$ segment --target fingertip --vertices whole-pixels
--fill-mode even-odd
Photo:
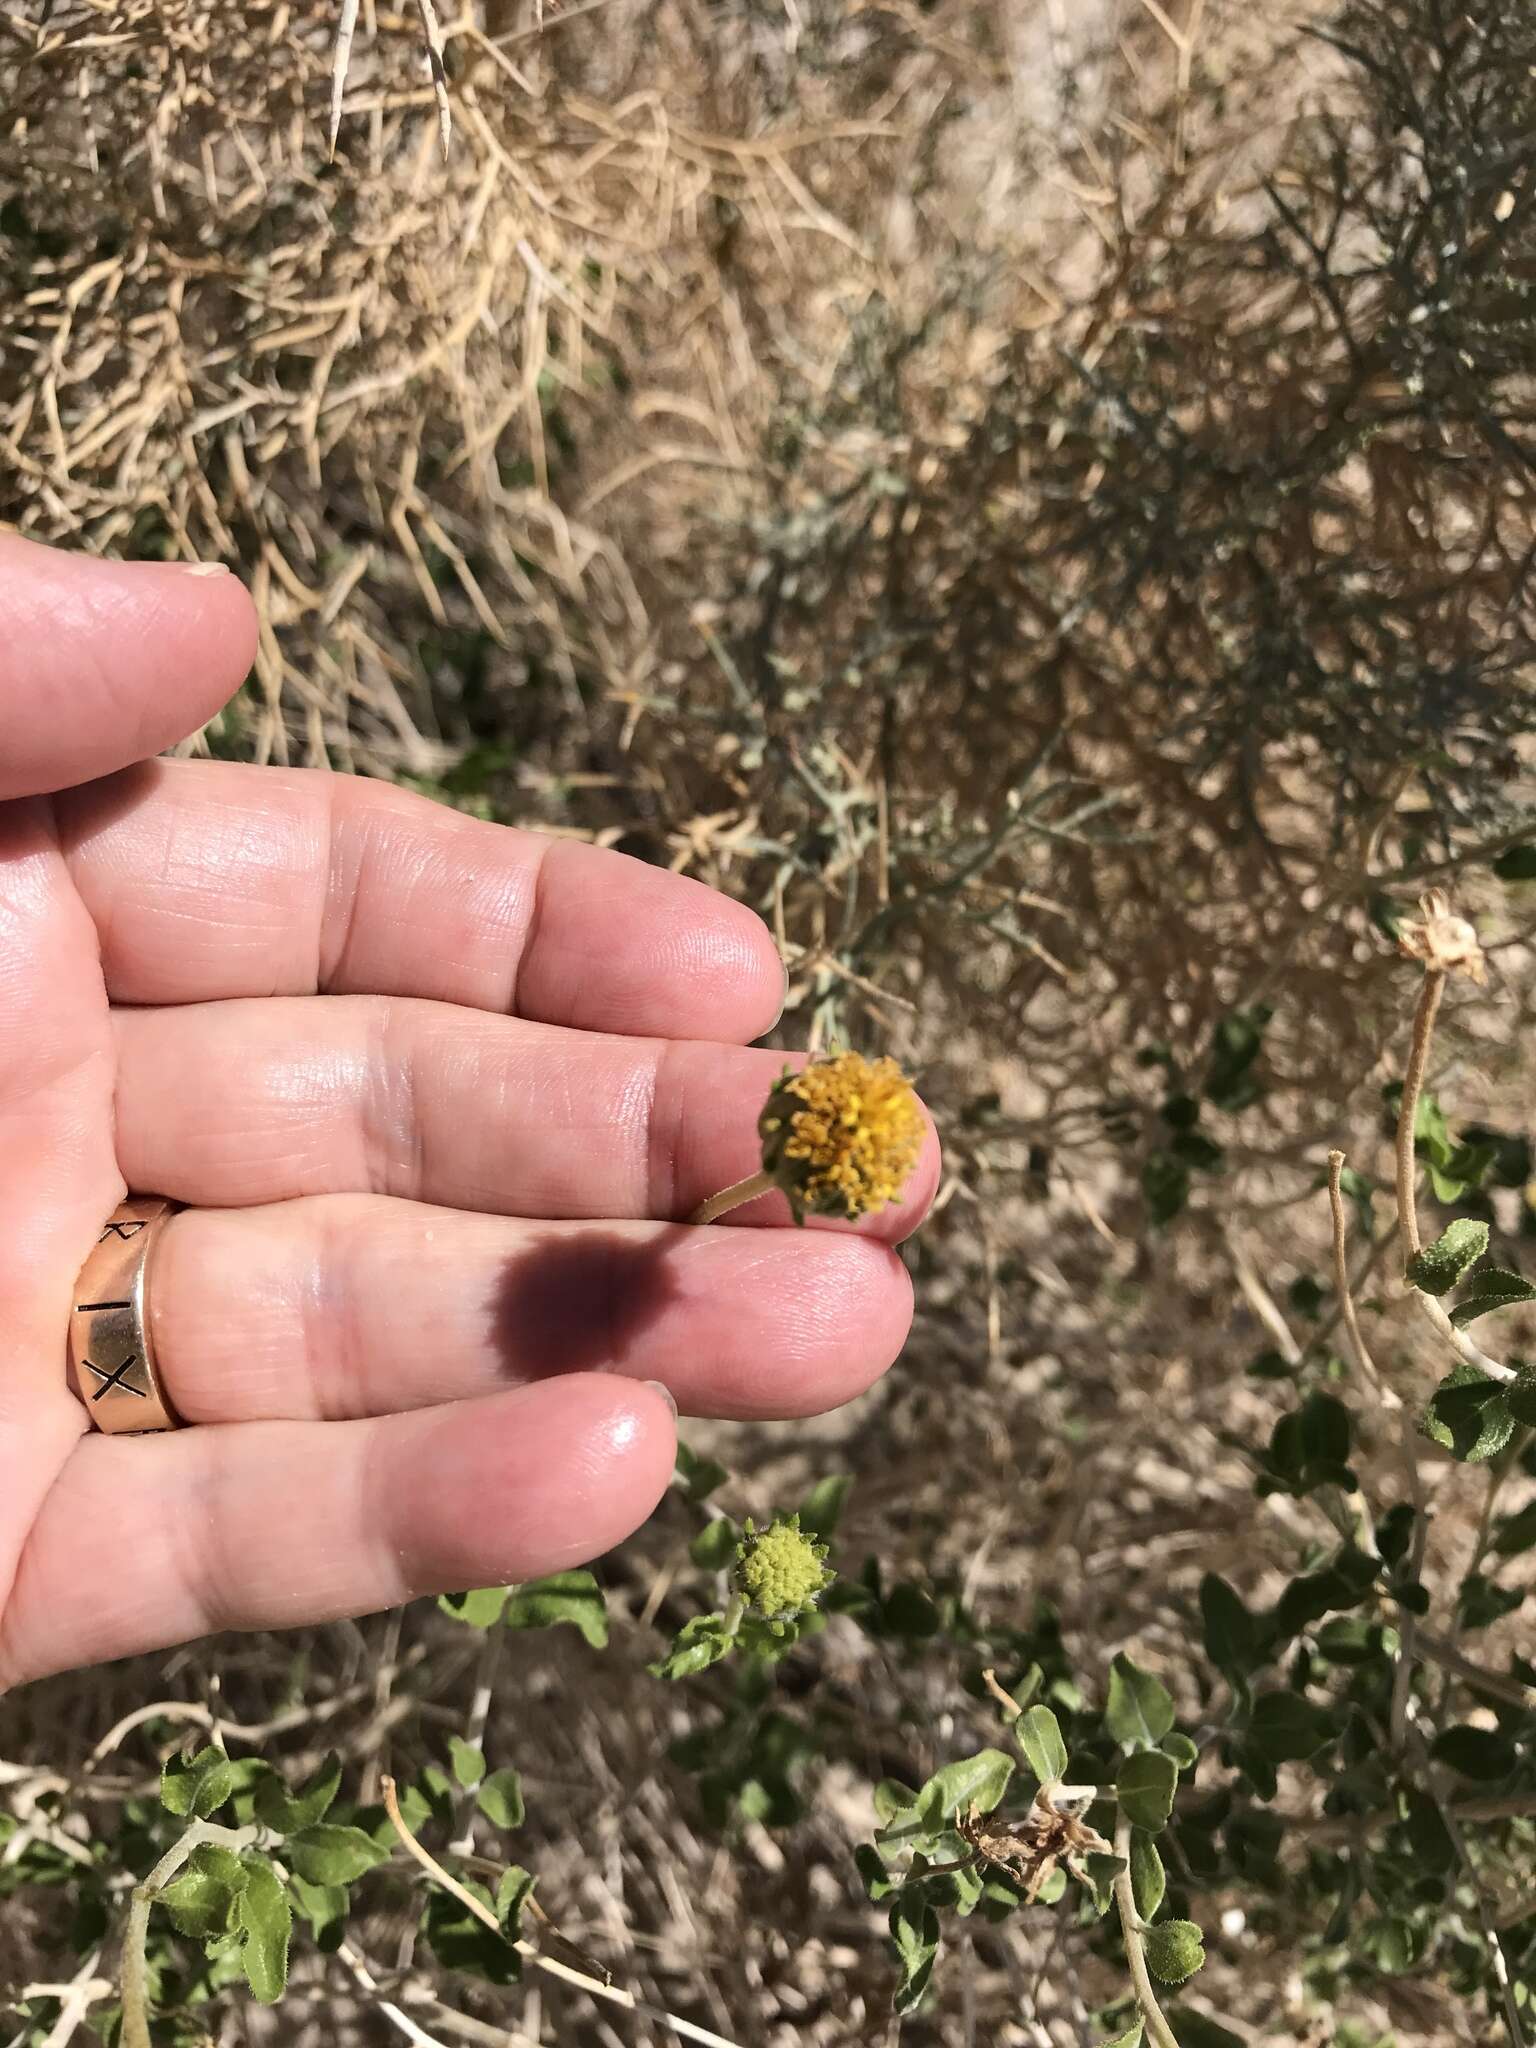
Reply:
[[[248,672],[255,654],[257,626],[253,602],[235,577],[215,565],[124,562],[73,554],[9,535],[0,535],[0,711],[7,734],[0,798],[75,786],[160,751],[197,730],[228,700]]]

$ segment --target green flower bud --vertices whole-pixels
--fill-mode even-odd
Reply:
[[[823,1565],[828,1547],[800,1530],[798,1514],[776,1519],[767,1529],[757,1532],[749,1519],[736,1550],[732,1576],[735,1588],[755,1613],[770,1621],[787,1619],[808,1609],[836,1576]]]

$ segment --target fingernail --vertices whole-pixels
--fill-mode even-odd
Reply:
[[[188,576],[211,577],[228,575],[230,573],[226,565],[220,562],[196,563],[177,562],[170,565],[180,570]]]
[[[675,1420],[678,1415],[678,1409],[676,1401],[669,1387],[657,1380],[649,1380],[643,1383],[661,1396],[671,1410]]]
[[[781,961],[781,969],[783,980],[783,990],[780,1003],[774,1019],[768,1028],[769,1031],[775,1030],[782,1019],[787,1006],[790,984],[789,966]]]

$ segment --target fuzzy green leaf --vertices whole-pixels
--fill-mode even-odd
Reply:
[[[725,1657],[734,1646],[736,1638],[726,1631],[723,1617],[719,1612],[692,1617],[677,1634],[665,1656],[648,1667],[653,1676],[672,1682],[697,1674]]]
[[[593,1648],[604,1649],[608,1640],[608,1625],[604,1595],[591,1571],[579,1569],[555,1574],[513,1587],[503,1616],[504,1626],[515,1629],[548,1627],[563,1624],[575,1627]]]
[[[1488,1268],[1472,1277],[1467,1290],[1450,1311],[1450,1321],[1458,1328],[1465,1327],[1487,1313],[1510,1306],[1536,1300],[1536,1287],[1516,1273],[1501,1268]]]
[[[244,1775],[240,1767],[230,1761],[220,1748],[208,1745],[190,1758],[176,1757],[167,1762],[162,1771],[161,1802],[168,1812],[181,1816],[208,1818],[240,1788]]]
[[[1433,1245],[1424,1246],[1408,1263],[1407,1279],[1421,1291],[1437,1297],[1448,1293],[1477,1260],[1487,1252],[1490,1233],[1488,1223],[1478,1220],[1461,1218],[1452,1222]]]
[[[918,2006],[929,1983],[940,1941],[939,1920],[921,1884],[908,1884],[893,1900],[889,1917],[891,1936],[901,1968],[901,1976],[894,1995],[895,2010],[903,2015]]]
[[[1177,1764],[1160,1750],[1134,1752],[1121,1763],[1116,1783],[1116,1795],[1121,1809],[1136,1826],[1152,1833],[1160,1832],[1170,1817],[1179,1775]]]
[[[730,1517],[722,1515],[709,1521],[693,1540],[689,1549],[690,1560],[704,1570],[723,1570],[732,1562],[741,1538],[741,1531]]]
[[[340,1786],[342,1771],[340,1757],[333,1753],[301,1792],[290,1795],[284,1783],[275,1773],[262,1779],[256,1788],[254,1810],[256,1818],[276,1834],[287,1836],[319,1823],[329,1809]]]
[[[1337,1728],[1332,1716],[1297,1693],[1280,1690],[1263,1693],[1254,1703],[1250,1729],[1252,1740],[1262,1755],[1273,1762],[1302,1761],[1312,1757],[1336,1736]]]
[[[465,1789],[472,1789],[484,1775],[486,1759],[481,1749],[455,1735],[449,1737],[449,1754],[454,1777],[459,1786]]]
[[[504,1870],[498,1883],[495,1902],[495,1909],[500,1926],[508,1940],[515,1941],[519,1936],[522,1913],[534,1890],[537,1878],[521,1865],[512,1864]]]
[[[847,1497],[853,1483],[851,1476],[839,1474],[825,1477],[818,1481],[799,1508],[800,1527],[808,1535],[821,1541],[829,1541],[838,1526]]]
[[[1154,1675],[1138,1667],[1130,1657],[1122,1653],[1114,1658],[1110,1671],[1105,1725],[1113,1740],[1127,1747],[1155,1747],[1174,1725],[1174,1706],[1169,1692]]]
[[[1151,1835],[1138,1828],[1132,1828],[1129,1863],[1136,1908],[1143,1920],[1151,1921],[1161,1906],[1166,1892],[1166,1876],[1159,1852]]]
[[[286,1988],[292,1916],[290,1903],[283,1885],[269,1860],[250,1854],[243,1859],[248,1878],[238,1900],[237,1919],[244,1938],[239,1957],[252,1993],[260,2003],[272,2004],[281,1999]]]
[[[493,1587],[440,1596],[437,1604],[442,1611],[463,1624],[484,1630],[491,1627],[501,1618],[510,1589],[506,1587]]]
[[[1258,1658],[1258,1627],[1250,1610],[1226,1580],[1213,1573],[1207,1573],[1202,1580],[1199,1591],[1205,1649],[1213,1664],[1221,1671],[1245,1674],[1252,1669]]]
[[[390,1853],[357,1827],[322,1823],[298,1832],[290,1839],[284,1855],[292,1868],[312,1885],[347,1885],[388,1859]]]
[[[701,1503],[728,1478],[727,1469],[716,1461],[698,1455],[679,1439],[676,1454],[676,1470],[683,1483],[688,1499],[696,1504]]]
[[[230,1925],[236,1902],[245,1885],[247,1874],[238,1856],[215,1844],[203,1843],[193,1850],[178,1875],[158,1896],[179,1933],[197,1939],[211,1939],[225,1932]]]
[[[488,1775],[480,1785],[476,1795],[476,1803],[493,1825],[503,1830],[512,1829],[522,1825],[526,1813],[519,1772],[513,1767],[504,1767]]]
[[[1034,1705],[1011,1724],[1014,1738],[1029,1767],[1041,1785],[1053,1785],[1064,1780],[1068,1766],[1068,1754],[1056,1715],[1044,1705]]]
[[[1462,1462],[1485,1463],[1506,1449],[1516,1426],[1516,1417],[1510,1405],[1509,1395],[1517,1391],[1466,1364],[1458,1364],[1438,1385],[1420,1425],[1423,1434],[1452,1452]]]

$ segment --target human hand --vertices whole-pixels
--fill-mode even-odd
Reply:
[[[861,1227],[685,1228],[672,1220],[756,1164],[755,1120],[782,1059],[745,1043],[771,1026],[781,998],[781,966],[758,919],[698,884],[611,853],[485,824],[380,782],[315,771],[144,759],[205,722],[243,680],[255,643],[253,607],[233,576],[183,566],[92,562],[0,536],[0,1324],[0,1686],[228,1628],[277,1628],[379,1609],[428,1592],[523,1580],[596,1556],[642,1523],[666,1488],[676,1452],[669,1392],[686,1412],[740,1418],[812,1414],[860,1393],[901,1347],[911,1291],[891,1244],[916,1225],[937,1179],[932,1140],[902,1204]],[[182,1202],[153,1251],[149,1314],[159,1376],[185,1428],[137,1437],[95,1432],[64,1362],[77,1275],[128,1189]],[[778,1195],[731,1219],[787,1225]]]

